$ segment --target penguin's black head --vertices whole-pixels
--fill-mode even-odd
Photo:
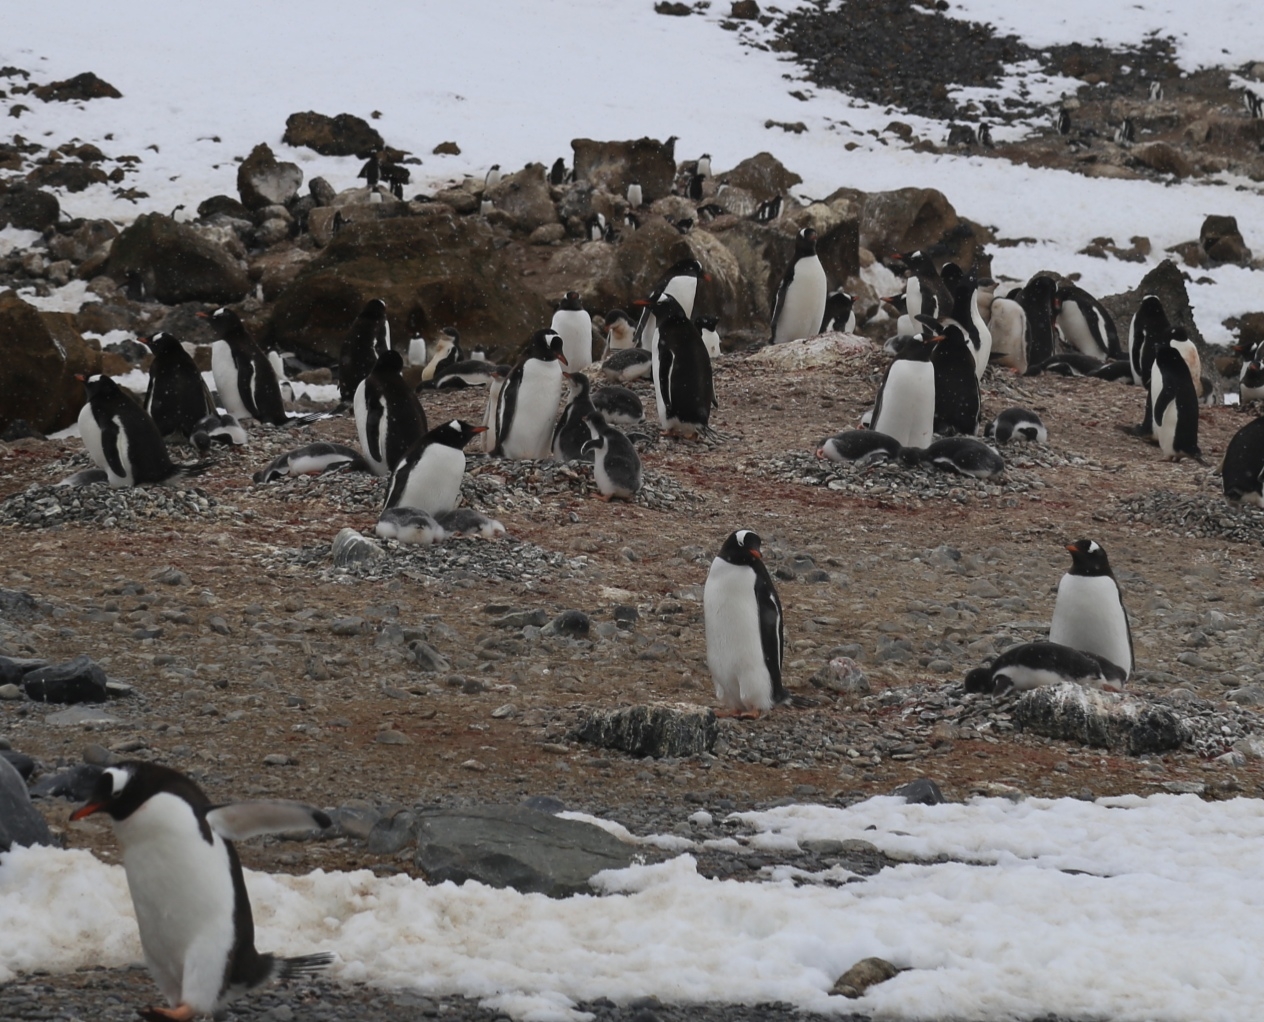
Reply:
[[[486,426],[474,426],[466,421],[454,419],[429,431],[426,438],[428,442],[440,444],[460,450],[464,448],[473,437],[488,430]]]
[[[607,329],[611,328],[616,323],[620,321],[631,324],[630,316],[625,310],[616,308],[611,310],[605,314],[604,319],[607,325]]]
[[[671,267],[665,276],[666,281],[679,276],[691,276],[702,280],[709,279],[700,262],[695,258],[687,258],[680,260]]]
[[[1073,563],[1069,573],[1077,575],[1094,576],[1113,575],[1104,549],[1094,541],[1089,539],[1081,539],[1065,547],[1071,554]]]
[[[994,689],[994,683],[990,669],[986,667],[979,667],[968,672],[964,679],[964,692],[969,693],[980,693],[991,694]]]
[[[451,338],[454,343],[459,343],[460,336],[458,329],[454,326],[449,326],[442,328],[441,333]]]
[[[570,384],[572,397],[587,394],[591,385],[587,376],[581,372],[566,372],[564,375]]]
[[[1162,303],[1159,297],[1155,295],[1146,295],[1142,300],[1136,314],[1137,325],[1144,330],[1159,336],[1166,334],[1170,330],[1169,321]]]
[[[179,339],[174,334],[164,331],[160,331],[147,339],[139,338],[143,343],[147,344],[156,355],[160,355],[172,352],[177,348],[181,347]]]
[[[153,763],[138,761],[124,761],[102,771],[87,802],[69,816],[72,821],[83,819],[98,812],[105,812],[114,820],[125,820],[153,796],[164,792],[179,795],[195,807],[209,806],[209,801],[199,787],[190,779],[176,770]]]
[[[240,336],[245,334],[245,328],[238,314],[232,309],[225,307],[221,307],[208,314],[198,312],[198,318],[206,318],[223,339]]]
[[[718,322],[718,317],[714,316],[698,316],[693,320],[700,330],[716,330]]]
[[[375,373],[402,373],[403,365],[403,359],[401,353],[393,349],[379,357],[373,371]]]
[[[375,298],[367,302],[361,314],[367,318],[381,318],[385,315],[386,307],[384,300],[379,298]]]
[[[581,453],[586,454],[603,448],[606,442],[605,438],[606,434],[611,428],[607,423],[602,414],[595,409],[582,416],[582,420],[588,427],[591,435],[589,440],[585,441],[581,446]]]
[[[737,565],[753,566],[756,561],[762,561],[761,538],[753,530],[741,529],[731,534],[722,546],[718,555],[722,560]]]
[[[86,395],[89,401],[99,397],[105,399],[117,397],[121,392],[116,382],[106,374],[99,374],[89,377],[82,374],[76,374],[76,379],[83,383]]]
[[[955,292],[955,289],[962,283],[966,281],[966,276],[961,267],[952,261],[947,261],[940,269],[940,276],[950,292]]]
[[[805,227],[798,232],[796,239],[796,254],[800,256],[808,256],[816,253],[817,237],[817,233],[812,227]]]
[[[675,319],[688,320],[680,303],[670,294],[665,293],[653,304],[653,311],[661,331],[662,326]]]
[[[580,295],[577,291],[569,291],[562,300],[558,309],[570,311],[582,311],[583,307]]]
[[[562,340],[559,334],[550,329],[541,329],[532,334],[527,357],[544,361],[559,360],[565,365],[566,361],[562,351]]]

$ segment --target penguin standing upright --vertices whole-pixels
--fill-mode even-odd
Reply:
[[[466,465],[464,449],[475,435],[485,432],[486,427],[473,425],[461,420],[452,420],[427,432],[400,460],[393,469],[384,504],[385,508],[405,507],[420,509],[434,515],[454,509],[458,503]]]
[[[1142,385],[1146,392],[1145,414],[1142,423],[1127,430],[1131,434],[1142,437],[1153,436],[1153,413],[1151,393],[1151,374],[1156,350],[1160,343],[1165,343],[1171,334],[1171,326],[1160,299],[1154,295],[1147,295],[1142,300],[1130,324],[1129,331],[1129,358],[1134,383]]]
[[[716,405],[711,362],[698,328],[688,317],[675,298],[665,294],[654,307],[657,324],[658,361],[654,381],[660,421],[664,430],[670,434],[692,437],[707,430],[711,408]]]
[[[935,406],[935,372],[930,360],[934,345],[919,338],[909,340],[888,369],[878,393],[871,421],[871,429],[896,439],[903,447],[925,448],[932,440]]]
[[[324,812],[293,802],[248,802],[214,806],[192,779],[170,768],[144,761],[124,761],[103,770],[88,801],[70,815],[73,822],[104,811],[122,848],[123,862],[147,967],[169,1007],[141,1010],[141,1018],[177,1022],[212,1013],[241,994],[271,982],[317,973],[330,964],[334,955],[325,953],[283,959],[256,951],[254,925],[242,868],[232,841],[263,834],[328,828],[331,821]]]
[[[1185,455],[1205,465],[1198,445],[1199,405],[1198,396],[1188,364],[1182,352],[1168,338],[1157,343],[1155,347],[1149,387],[1149,402],[1153,415],[1153,432],[1165,457],[1173,462]],[[1183,334],[1178,328],[1172,332]]]
[[[217,412],[199,368],[178,339],[168,332],[158,332],[148,339],[140,338],[155,353],[149,372],[150,378],[144,401],[145,408],[164,437],[178,433],[189,439],[193,436],[202,420]]]
[[[562,350],[570,372],[581,372],[593,362],[592,343],[592,325],[591,316],[583,307],[579,292],[569,290],[552,318],[551,327],[562,339],[563,345]]]
[[[771,326],[771,343],[780,343],[805,338],[819,332],[825,311],[828,289],[825,272],[816,250],[817,233],[812,227],[804,227],[797,234],[794,254],[784,273],[774,301]]]
[[[1023,308],[1027,322],[1026,361],[1029,365],[1040,363],[1052,356],[1054,349],[1053,323],[1056,282],[1051,276],[1038,276],[1031,279],[1021,290],[1018,300]]]
[[[839,288],[828,294],[819,332],[835,331],[849,334],[854,332],[856,327],[855,298]]]
[[[975,366],[976,379],[981,379],[989,363],[992,349],[992,338],[991,333],[980,312],[978,302],[978,281],[971,277],[965,277],[954,286],[952,315],[944,324],[956,323],[968,344]]]
[[[945,286],[940,273],[933,260],[928,254],[919,249],[908,254],[897,257],[907,269],[907,274],[904,295],[907,314],[915,321],[922,315],[937,319],[951,306],[952,296]]]
[[[84,384],[88,400],[79,413],[78,422],[84,446],[95,464],[105,472],[109,485],[115,488],[164,483],[199,474],[210,467],[210,462],[184,466],[174,464],[170,459],[163,437],[153,419],[107,375],[90,378],[77,376]]]
[[[591,435],[582,448],[583,456],[594,461],[594,477],[601,499],[609,501],[615,498],[632,501],[641,488],[643,476],[640,459],[631,441],[620,431],[607,423],[601,413],[594,410],[586,415],[583,420]]]
[[[1022,373],[1028,369],[1027,350],[1027,320],[1025,311],[1020,303],[1009,298],[995,297],[991,303],[988,326],[992,339],[991,360]]]
[[[339,392],[342,402],[352,402],[359,383],[369,374],[378,359],[391,349],[389,324],[386,318],[386,304],[381,298],[374,298],[367,303],[357,316],[341,346],[339,358]]]
[[[723,716],[756,717],[789,698],[781,679],[785,640],[782,609],[772,578],[763,562],[760,536],[743,528],[729,535],[710,567],[703,594],[707,660]]]
[[[664,294],[676,299],[686,316],[692,316],[700,280],[708,279],[697,258],[688,257],[673,264],[661,277],[643,306],[643,310],[634,334],[634,344],[655,352],[656,321],[653,307]]]
[[[1237,431],[1228,444],[1221,466],[1223,492],[1230,503],[1264,507],[1264,421],[1264,417],[1257,417]]]
[[[277,375],[269,359],[249,335],[236,311],[220,307],[207,318],[221,338],[212,344],[212,373],[221,404],[227,411],[238,419],[253,418],[264,423],[277,426],[289,424]]]
[[[407,384],[402,375],[403,361],[399,352],[391,350],[378,359],[374,367],[357,388],[352,402],[360,445],[375,475],[387,476],[399,461],[427,432],[426,415],[416,392]]]
[[[563,374],[569,386],[569,399],[553,431],[551,445],[553,457],[560,462],[576,460],[591,460],[591,454],[584,454],[584,447],[592,436],[589,426],[585,420],[595,409],[590,393],[590,380],[582,373],[568,371]]]
[[[532,337],[527,351],[511,372],[502,387],[498,397],[495,453],[510,459],[536,459],[549,457],[553,426],[562,392],[562,366],[566,364],[560,336],[552,330],[538,330]]]
[[[971,436],[977,433],[981,406],[980,390],[976,370],[975,354],[962,328],[955,322],[945,328],[944,333],[936,338],[930,360],[934,376],[934,406],[933,431],[940,434],[954,433]]]
[[[1118,584],[1112,572],[1104,549],[1093,540],[1082,539],[1065,547],[1072,555],[1072,566],[1059,582],[1048,641],[1098,655],[1123,669],[1125,680],[1133,670],[1133,646],[1129,620]]]
[[[1244,357],[1239,376],[1239,401],[1244,405],[1252,401],[1264,401],[1264,350],[1264,343],[1255,347],[1254,351]]]
[[[1062,285],[1055,293],[1056,326],[1067,344],[1079,351],[1103,359],[1122,357],[1117,328],[1113,318],[1101,303],[1084,289],[1074,285]]]

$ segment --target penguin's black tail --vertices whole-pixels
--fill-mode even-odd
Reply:
[[[336,956],[331,952],[322,952],[308,955],[276,959],[275,975],[278,980],[287,980],[318,974],[334,962]]]
[[[283,424],[285,428],[292,428],[309,425],[316,422],[324,419],[330,417],[329,413],[321,412],[315,412],[289,416]]]
[[[211,459],[188,465],[179,465],[177,473],[171,478],[174,480],[184,479],[199,476],[218,464],[217,460]]]

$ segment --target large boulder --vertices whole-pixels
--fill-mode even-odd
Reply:
[[[25,782],[17,769],[4,758],[0,757],[0,852],[6,852],[15,846],[52,845],[53,839],[44,817],[33,807]]]
[[[53,234],[48,240],[48,246],[51,257],[57,259],[67,259],[77,264],[97,255],[106,253],[119,233],[118,229],[110,220],[82,220],[72,229]]]
[[[60,188],[72,193],[83,191],[92,185],[108,182],[108,178],[104,171],[93,165],[79,161],[54,161],[37,166],[27,176],[27,180],[31,185]]]
[[[1135,756],[1175,750],[1192,738],[1189,726],[1168,707],[1151,704],[1132,696],[1096,691],[1069,682],[1061,685],[1040,687],[1025,692],[1012,707],[1014,722],[1021,729],[1055,739],[1070,741],[1095,748],[1122,749]]]
[[[289,115],[282,143],[296,147],[307,147],[324,156],[356,156],[365,160],[373,151],[383,149],[385,144],[380,134],[360,117],[345,113],[332,117],[311,111]]]
[[[73,376],[101,372],[101,352],[89,346],[74,327],[70,315],[59,313],[44,313],[24,301],[11,291],[0,292],[0,432],[17,419],[23,419],[41,433],[54,432],[70,425],[75,421],[84,402],[84,387]]]
[[[57,223],[60,213],[59,202],[55,195],[22,182],[14,182],[6,191],[0,192],[0,228],[8,226],[24,230],[41,231]]]
[[[671,193],[676,171],[674,146],[644,136],[639,140],[605,142],[582,138],[572,140],[574,155],[574,173],[576,181],[587,181],[616,195],[625,195],[628,183],[640,182],[644,200],[648,203]]]
[[[33,88],[32,93],[42,101],[85,101],[97,98],[121,98],[122,94],[112,85],[91,72],[84,72],[69,79],[57,81]]]
[[[495,185],[487,190],[485,197],[492,201],[496,209],[509,215],[516,229],[528,233],[543,225],[558,222],[558,216],[548,188],[545,168],[540,163],[529,164],[520,171],[504,177]]]
[[[247,209],[254,210],[273,205],[285,205],[295,197],[303,179],[303,172],[296,164],[277,161],[270,147],[262,143],[254,147],[249,155],[239,166],[237,176],[237,187],[243,204]]]
[[[1250,266],[1252,252],[1246,245],[1237,223],[1236,217],[1221,215],[1211,215],[1206,217],[1200,231],[1200,243],[1212,265],[1231,263],[1243,266]]]
[[[803,178],[788,169],[769,153],[762,152],[745,160],[720,176],[729,186],[746,192],[757,202],[765,202],[780,195],[785,196],[794,185],[800,184]]]
[[[1196,324],[1185,281],[1187,276],[1172,260],[1166,259],[1143,277],[1136,289],[1126,292],[1101,298],[1102,303],[1117,324],[1121,337],[1125,336],[1132,319],[1144,297],[1153,293],[1159,298],[1172,325],[1183,327],[1191,338],[1201,347],[1205,347],[1205,341]]]
[[[102,272],[122,285],[130,271],[138,273],[148,296],[169,306],[192,300],[225,305],[241,300],[249,291],[250,283],[244,267],[225,247],[213,241],[204,233],[161,214],[153,213],[141,216],[116,238]]]
[[[909,187],[886,192],[864,194],[860,203],[859,243],[882,259],[894,254],[930,248],[959,226],[959,220],[955,210],[944,194],[936,189]],[[838,198],[851,198],[857,194],[840,190],[825,201],[830,202]]]
[[[383,298],[394,336],[432,335],[444,326],[456,325],[468,346],[486,345],[493,357],[514,348],[541,325],[549,323],[552,311],[542,296],[526,288],[521,275],[506,272],[506,250],[495,247],[492,230],[478,219],[452,216],[404,216],[381,220],[354,220],[343,227],[279,297],[266,332],[268,340],[284,350],[295,350],[300,357],[326,364],[335,363],[348,328],[369,299]]]

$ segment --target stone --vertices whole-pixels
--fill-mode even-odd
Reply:
[[[379,545],[363,536],[355,530],[348,527],[339,531],[331,544],[331,553],[335,566],[342,567],[358,564],[372,564],[383,558],[384,553]]]
[[[393,854],[412,842],[415,836],[414,831],[417,821],[417,814],[410,810],[402,809],[381,816],[373,823],[366,840],[366,846],[369,853],[385,855]]]
[[[4,758],[0,758],[0,852],[6,852],[15,846],[53,845],[53,838],[43,817],[33,806],[25,783],[17,769]]]
[[[121,98],[122,94],[112,85],[91,72],[85,72],[68,79],[53,82],[33,88],[31,92],[37,97],[47,102],[56,101],[64,102],[77,101],[85,101],[98,98]]]
[[[760,9],[756,0],[733,0],[730,12],[730,17],[736,20],[754,20],[758,18],[760,14]]]
[[[79,222],[78,226],[64,233],[60,230],[47,239],[50,254],[60,260],[69,260],[75,263],[81,263],[100,254],[106,253],[119,233],[118,228],[108,220],[86,220]]]
[[[1126,325],[1130,323],[1143,297],[1152,293],[1159,298],[1172,325],[1183,327],[1191,338],[1201,347],[1205,343],[1194,316],[1185,282],[1185,274],[1171,259],[1165,259],[1145,275],[1135,290],[1103,297],[1099,300],[1126,333]]]
[[[78,705],[44,716],[45,723],[56,726],[78,726],[89,723],[96,724],[111,724],[119,722],[118,718],[98,706],[84,705]]]
[[[1231,263],[1243,266],[1249,266],[1252,256],[1251,250],[1247,247],[1238,227],[1236,218],[1232,216],[1210,215],[1205,219],[1200,231],[1199,241],[1212,265]]]
[[[25,754],[8,749],[0,749],[0,757],[13,766],[24,781],[28,781],[34,772],[37,762],[34,758]]]
[[[46,660],[30,658],[15,658],[0,656],[0,684],[19,684],[27,673],[37,668],[48,665]]]
[[[323,177],[318,176],[309,180],[309,193],[319,208],[333,205],[337,194],[332,185]]]
[[[904,797],[907,803],[912,804],[937,805],[946,802],[942,791],[937,783],[927,778],[918,778],[897,788],[892,794],[898,796]]]
[[[1146,703],[1133,697],[1101,692],[1070,683],[1037,688],[1021,694],[1011,709],[1015,726],[1047,737],[1076,742],[1086,746],[1111,749],[1123,749],[1133,755],[1174,750],[1190,739],[1189,727],[1169,708]]]
[[[34,701],[73,704],[89,702],[102,704],[107,698],[107,677],[105,671],[87,655],[81,655],[70,661],[34,669],[25,675],[22,682],[27,697]]]
[[[621,751],[637,757],[674,758],[694,756],[713,751],[719,732],[718,723],[714,711],[708,708],[655,704],[589,712],[569,736],[573,739],[604,748]]]
[[[90,375],[101,371],[101,352],[89,345],[75,328],[69,314],[43,312],[19,298],[14,291],[2,291],[0,295],[0,393],[5,397],[0,403],[0,431],[7,429],[16,419],[23,419],[40,433],[50,433],[74,424],[85,399],[82,383],[75,379],[76,374]]]
[[[587,614],[575,609],[564,610],[543,628],[542,634],[551,635],[560,635],[575,638],[584,638],[588,636],[590,629],[590,620]]]
[[[589,879],[603,870],[624,869],[643,856],[643,848],[621,841],[600,827],[519,806],[486,806],[421,812],[414,827],[417,842],[416,865],[431,883],[476,881],[497,888],[512,888],[522,893],[539,893],[556,898],[594,893]]]
[[[789,170],[778,160],[768,152],[761,152],[744,160],[722,175],[729,186],[749,193],[757,204],[787,194],[794,186],[802,183],[802,177]]]
[[[444,141],[435,146],[431,153],[434,155],[461,155],[461,150],[457,143],[450,141]]]
[[[497,210],[511,217],[515,228],[528,234],[543,225],[557,223],[558,217],[549,190],[543,165],[533,162],[514,174],[504,176],[498,183],[485,192],[484,198],[492,200]]]
[[[835,657],[819,669],[809,680],[814,686],[842,694],[854,695],[868,694],[871,690],[869,682],[862,668],[854,659],[847,657]]]
[[[311,111],[291,114],[287,119],[282,141],[286,145],[309,148],[324,156],[354,156],[366,160],[372,152],[384,149],[385,144],[380,134],[365,120],[354,115],[344,113],[331,117]]]
[[[1130,161],[1162,174],[1170,174],[1179,178],[1190,177],[1194,172],[1193,164],[1178,148],[1166,142],[1157,141],[1135,146],[1128,152]]]
[[[859,244],[883,258],[896,254],[905,254],[935,245],[959,226],[960,221],[953,206],[942,192],[937,189],[909,188],[870,193],[862,197],[860,204]],[[826,202],[848,193],[835,192]],[[958,260],[960,265],[970,265],[970,259]]]
[[[650,203],[671,193],[676,171],[674,144],[669,145],[652,138],[644,137],[636,140],[603,142],[584,138],[572,139],[574,174],[576,181],[587,181],[614,195],[624,195],[629,184],[635,181],[641,184],[644,202]]]
[[[870,957],[860,961],[847,970],[835,983],[830,991],[831,995],[839,995],[852,999],[861,997],[872,986],[895,977],[901,970],[886,960],[876,957]]]
[[[409,645],[418,670],[427,673],[443,672],[450,669],[450,664],[434,647],[420,640],[415,640]]]
[[[259,143],[238,167],[237,186],[243,206],[251,210],[259,209],[271,205],[285,205],[295,198],[303,180],[303,173],[295,163],[277,161],[273,152],[267,144]]]
[[[240,301],[251,290],[251,284],[244,267],[226,247],[192,226],[177,222],[161,213],[142,214],[120,234],[113,245],[102,271],[122,286],[130,273],[138,274],[148,296],[167,305],[176,305],[185,302],[200,302],[219,305]]]
[[[61,161],[39,165],[27,175],[27,180],[30,185],[62,189],[72,193],[84,191],[90,186],[108,181],[107,175],[100,168],[77,161]]]
[[[381,811],[370,803],[363,800],[353,800],[330,812],[331,826],[324,832],[324,836],[331,838],[347,836],[366,841],[374,826],[383,815]]]
[[[56,224],[60,215],[60,205],[56,195],[21,182],[16,182],[0,195],[0,228],[10,226],[23,230],[42,231]]]

